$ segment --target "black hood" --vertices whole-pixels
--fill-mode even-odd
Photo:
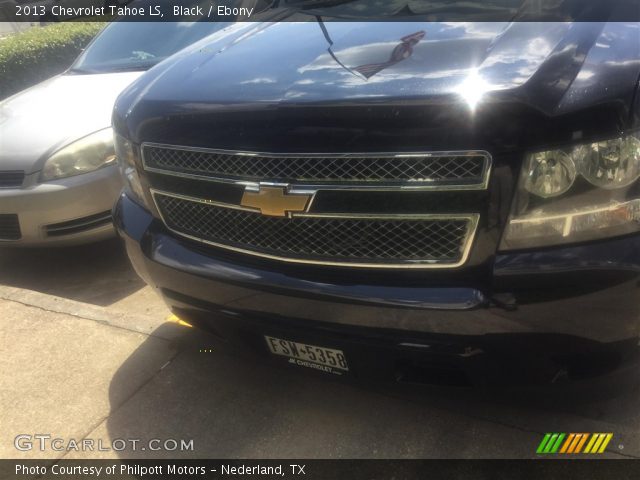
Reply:
[[[310,147],[308,135],[326,134],[315,148],[336,148],[326,142],[351,142],[342,148],[376,148],[403,130],[405,139],[400,148],[486,148],[508,150],[526,144],[544,143],[601,134],[604,121],[612,132],[629,127],[630,108],[640,69],[640,29],[638,23],[588,23],[528,22],[505,23],[389,22],[355,23],[314,21],[301,23],[286,22],[238,27],[236,33],[200,43],[153,69],[126,91],[117,102],[115,125],[136,141],[152,141],[232,148],[274,149],[269,147],[275,136],[288,135],[288,148]]]

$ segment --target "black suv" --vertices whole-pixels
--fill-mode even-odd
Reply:
[[[640,95],[640,30],[637,22],[334,22],[315,11],[294,9],[294,22],[238,24],[187,49],[149,71],[118,98],[113,118],[119,161],[128,185],[115,208],[116,224],[137,272],[162,295],[178,317],[230,339],[243,341],[277,360],[332,374],[454,384],[518,380],[549,382],[609,372],[637,355],[640,326]],[[606,2],[612,16],[622,2]],[[332,8],[356,8],[344,2]]]

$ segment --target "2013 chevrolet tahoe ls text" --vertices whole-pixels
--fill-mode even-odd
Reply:
[[[238,25],[192,46],[149,71],[118,98],[113,117],[118,157],[128,185],[115,208],[114,219],[136,270],[183,320],[248,344],[273,359],[332,374],[449,384],[564,381],[613,371],[637,356],[640,327],[640,94],[640,28],[635,22],[398,22],[344,23],[315,17],[309,21]]]

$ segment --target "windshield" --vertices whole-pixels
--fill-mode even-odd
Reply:
[[[201,22],[194,16],[188,16],[189,22],[144,22],[132,21],[130,17],[124,17],[108,25],[94,40],[72,66],[71,71],[77,73],[100,73],[133,70],[145,70],[191,44],[229,25],[229,22],[208,22],[205,17]],[[137,0],[128,5],[132,7],[149,9],[149,5],[160,5],[171,6],[175,2],[167,0]],[[180,5],[186,6],[209,5],[209,0],[183,0]]]
[[[72,66],[71,71],[82,73],[100,73],[116,71],[137,70],[147,69],[171,55],[200,39],[224,27],[226,23],[218,22],[114,22],[106,27],[89,46]]]

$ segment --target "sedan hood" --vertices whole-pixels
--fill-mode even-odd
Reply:
[[[505,121],[510,108],[519,121],[532,116],[555,117],[596,105],[613,104],[611,128],[618,128],[617,120],[626,121],[640,67],[640,30],[637,24],[541,22],[502,23],[388,22],[357,23],[308,21],[259,25],[231,41],[197,45],[157,67],[123,94],[116,107],[116,125],[126,117],[126,127],[134,140],[141,138],[163,141],[179,133],[185,141],[203,145],[215,140],[217,146],[239,147],[238,139],[249,118],[259,120],[255,113],[261,113],[261,131],[272,137],[286,132],[273,128],[270,135],[264,130],[276,121],[319,128],[320,117],[329,115],[329,110],[308,111],[315,106],[346,108],[365,105],[370,119],[377,109],[384,118],[384,128],[390,131],[396,119],[409,126],[399,109],[412,107],[430,119],[439,118],[444,132],[456,131],[460,119],[477,120],[483,115],[475,110],[493,102],[518,106],[504,107],[499,119]],[[226,116],[220,139],[214,139],[219,127],[211,128],[224,111]],[[205,121],[210,125],[202,139],[195,134]],[[231,128],[228,123],[241,116],[245,123]],[[382,113],[381,107],[397,106],[397,110]],[[290,119],[285,110],[297,115],[297,120]],[[434,137],[442,139],[442,133],[434,132]],[[496,114],[497,108],[484,108]],[[246,143],[246,134],[240,141]]]
[[[67,74],[57,76],[19,93],[0,103],[0,170],[24,170],[27,174],[40,170],[45,160],[53,153],[62,147],[80,138],[99,130],[110,126],[111,113],[116,96],[141,73],[137,72],[77,75]]]

